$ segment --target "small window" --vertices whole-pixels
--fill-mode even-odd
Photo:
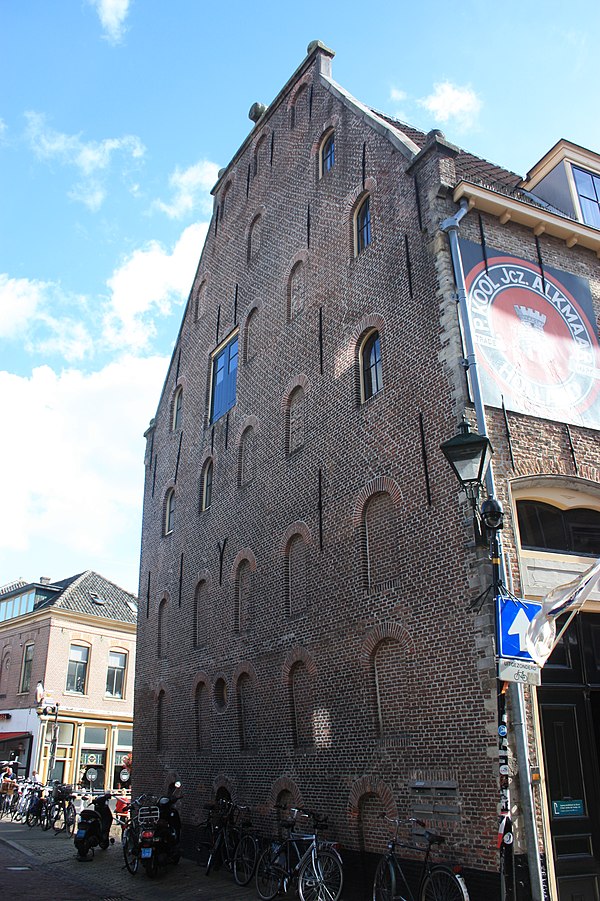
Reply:
[[[81,694],[85,694],[89,656],[89,648],[81,645],[71,645],[69,655],[66,685],[66,691]]]
[[[381,350],[379,333],[376,331],[371,331],[367,336],[362,347],[360,364],[361,366],[361,377],[362,399],[364,402],[383,389]]]
[[[236,387],[238,356],[238,334],[229,340],[215,352],[212,357],[211,404],[210,421],[214,422],[222,416],[236,404]]]
[[[208,459],[204,465],[202,472],[201,487],[200,510],[204,511],[210,508],[212,501],[213,467],[213,463],[211,459]]]
[[[183,414],[183,390],[181,386],[177,388],[173,398],[172,415],[172,431],[178,430],[182,426]]]
[[[367,195],[358,208],[356,213],[355,222],[355,251],[356,255],[360,254],[371,242],[371,227],[370,204],[370,197]]]
[[[20,689],[20,693],[26,693],[30,691],[32,667],[34,648],[34,644],[27,644],[24,649],[22,667]]]
[[[167,535],[173,532],[175,517],[175,510],[176,506],[175,493],[174,489],[170,489],[167,495],[165,505],[164,535]]]
[[[332,130],[325,138],[321,146],[320,163],[320,173],[321,177],[331,170],[333,168],[335,160],[335,144],[334,133]]]
[[[125,674],[126,670],[127,654],[123,652],[111,651],[109,654],[106,689],[106,694],[111,697],[121,699],[124,697]]]
[[[596,228],[600,228],[600,175],[595,174],[578,168],[574,166],[572,168],[583,218],[584,223]]]

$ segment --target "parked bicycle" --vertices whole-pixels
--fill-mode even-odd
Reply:
[[[74,794],[72,785],[63,784],[58,782],[54,782],[52,793],[52,801],[47,811],[47,823],[46,828],[54,828],[56,834],[63,832],[70,836],[74,833],[77,818],[75,806],[73,802]]]
[[[253,826],[247,816],[248,808],[223,799],[216,804],[203,805],[208,814],[205,823],[201,825],[196,847],[199,864],[206,868],[206,875],[209,875],[212,869],[224,865],[231,871],[237,884],[241,886],[247,885],[253,877],[258,856],[258,842],[251,830]]]
[[[272,841],[259,858],[256,871],[256,886],[259,897],[265,901],[270,901],[282,890],[287,891],[290,884],[296,884],[300,901],[339,901],[343,885],[343,868],[342,861],[335,844],[321,840],[317,833],[327,828],[327,819],[319,816],[315,811],[301,808],[290,808],[290,818],[280,823],[286,834],[281,840]],[[308,826],[312,822],[312,829],[300,830],[303,823]]]
[[[432,848],[445,842],[445,837],[430,831],[421,820],[409,819],[409,823],[424,830],[422,838],[426,845],[400,842],[398,836],[402,820],[398,818],[390,818],[383,812],[380,817],[395,826],[394,838],[388,842],[387,849],[380,859],[375,873],[372,897],[373,901],[469,901],[468,891],[463,877],[448,866],[431,862],[430,856]],[[397,852],[399,848],[424,853],[416,897],[411,890],[402,867],[402,861]]]

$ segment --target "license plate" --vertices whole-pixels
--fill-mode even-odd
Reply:
[[[141,857],[144,858],[151,858],[152,856],[152,848],[142,848],[141,851]]]
[[[85,837],[86,831],[82,829],[79,829],[77,832],[76,837],[77,839],[81,839]]]

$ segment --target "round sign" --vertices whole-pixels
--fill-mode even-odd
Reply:
[[[507,734],[507,727],[504,725],[500,725],[498,728],[498,734],[501,736],[506,736]]]
[[[125,769],[122,769],[119,777],[121,782],[128,782],[130,778],[130,774],[129,770]]]
[[[511,832],[507,832],[503,837],[503,842],[507,845],[509,845],[513,843],[514,839],[513,833]]]
[[[92,767],[89,767],[86,773],[86,777],[90,782],[94,782],[96,781],[98,777],[98,773],[96,769]]]

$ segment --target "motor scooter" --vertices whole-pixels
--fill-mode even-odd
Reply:
[[[111,793],[107,793],[93,799],[92,805],[81,811],[77,832],[75,836],[74,843],[77,850],[77,859],[81,861],[94,859],[94,848],[98,846],[105,850],[110,844],[114,843],[114,838],[109,837],[113,820],[113,816],[109,804]]]
[[[140,832],[139,836],[140,854],[140,860],[150,878],[154,878],[157,874],[159,869],[169,864],[178,864],[180,857],[181,819],[175,806],[181,797],[179,790],[181,786],[181,782],[175,782],[167,795],[160,798],[155,805],[140,808],[139,815]]]

